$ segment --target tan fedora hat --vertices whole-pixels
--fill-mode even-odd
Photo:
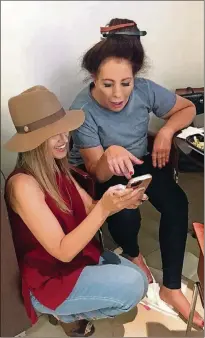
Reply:
[[[65,111],[59,101],[56,95],[43,86],[35,86],[30,88],[19,95],[9,99],[8,104],[11,117],[17,132],[4,146],[7,150],[15,152],[25,152],[36,148],[41,144],[52,136],[77,129],[84,122],[85,116],[83,110],[75,110]]]

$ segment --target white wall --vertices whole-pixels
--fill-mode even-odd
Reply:
[[[203,86],[203,32],[204,28],[203,9],[203,1],[70,1],[1,1],[2,12],[1,31],[2,42],[1,59],[2,63],[1,86],[1,108],[2,120],[1,133],[3,142],[9,138],[15,130],[9,117],[7,103],[9,98],[34,85],[41,84],[46,86],[57,94],[65,108],[69,106],[77,93],[84,85],[83,80],[84,75],[80,70],[80,58],[86,50],[100,39],[99,27],[104,25],[113,17],[129,18],[135,20],[138,24],[139,28],[148,32],[147,36],[142,38],[143,43],[149,59],[150,67],[145,76],[172,90],[176,88],[190,86],[196,87]],[[15,156],[3,150],[1,166],[6,175],[11,169],[15,160]]]

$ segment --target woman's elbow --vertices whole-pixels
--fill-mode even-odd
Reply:
[[[74,257],[73,256],[60,254],[60,256],[59,254],[56,258],[60,261],[64,263],[70,263],[72,261]]]
[[[197,114],[196,107],[193,103],[191,105],[192,108],[193,120]]]
[[[70,252],[69,252],[68,248],[66,251],[65,249],[61,244],[56,251],[55,253],[51,253],[56,259],[64,263],[68,263],[72,261],[74,259],[75,255]]]
[[[196,107],[194,103],[192,101],[188,100],[187,99],[188,103],[188,106],[187,104],[185,108],[189,108],[191,111],[194,117],[196,114]]]

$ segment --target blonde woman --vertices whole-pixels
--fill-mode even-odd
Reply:
[[[66,334],[78,337],[91,335],[94,331],[94,327],[89,321],[100,318],[111,317],[130,310],[143,298],[147,290],[148,284],[146,276],[136,265],[125,259],[109,252],[103,253],[98,242],[94,237],[98,230],[109,216],[125,208],[136,208],[146,197],[142,191],[127,189],[122,190],[118,185],[108,189],[99,201],[93,201],[89,195],[82,189],[70,174],[68,164],[67,155],[69,132],[79,127],[84,122],[84,113],[80,110],[66,112],[62,107],[56,96],[44,87],[36,86],[9,100],[9,110],[17,132],[6,144],[6,149],[19,153],[16,167],[7,180],[5,194],[17,257],[20,269],[22,281],[22,292],[27,313],[33,323],[37,321],[36,311],[57,317],[65,330]]]

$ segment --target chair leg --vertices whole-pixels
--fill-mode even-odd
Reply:
[[[105,249],[104,241],[103,236],[103,234],[101,229],[100,227],[98,234],[99,232],[99,238],[102,250],[104,251]]]
[[[173,176],[176,183],[178,184],[179,180],[178,173],[175,167],[174,170]]]
[[[172,170],[172,174],[174,179],[177,184],[178,184],[179,178],[179,171],[178,167],[179,163],[179,151],[174,141],[173,143],[170,154],[170,162]]]
[[[200,282],[197,282],[197,285],[200,298],[201,302],[201,303],[204,309],[204,297],[202,289]]]
[[[197,281],[194,285],[194,287],[192,299],[191,305],[190,312],[187,324],[186,335],[184,336],[188,336],[191,331],[192,326],[193,322],[193,320],[196,304],[198,293],[198,283]]]

